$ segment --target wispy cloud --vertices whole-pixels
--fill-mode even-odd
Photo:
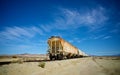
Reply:
[[[97,40],[101,39],[105,39],[103,40],[111,38],[113,36],[107,35],[103,34],[105,35],[95,35],[90,37],[89,39]]]
[[[45,35],[44,34],[41,28],[39,27],[33,26],[29,28],[29,31],[34,33],[35,34],[39,33],[37,34],[41,35]]]
[[[95,30],[95,29],[103,27],[106,22],[109,18],[106,14],[106,9],[101,6],[91,9],[87,10],[85,10],[84,13],[83,13],[78,10],[73,10],[65,8],[58,8],[59,10],[60,11],[56,13],[58,14],[54,16],[53,20],[50,24],[40,25],[40,29],[41,27],[43,31],[48,32],[52,31],[52,29],[64,30],[69,29],[75,29],[79,28],[83,26],[88,27],[90,29]]]
[[[110,33],[114,33],[117,34],[118,33],[119,35],[120,31],[120,23],[119,21],[116,25],[115,23],[115,27],[111,29],[113,30],[110,31]]]
[[[105,37],[105,35],[95,35],[97,36],[93,35],[95,36],[90,37],[90,39],[95,39],[93,40],[100,39],[101,39]]]
[[[111,33],[119,33],[120,32],[119,29],[114,29],[109,32]]]
[[[43,35],[44,35],[42,31],[39,27],[34,26],[28,27],[21,27],[16,26],[12,27],[6,27],[5,30],[0,32],[0,39],[14,40],[16,40],[24,38],[31,38],[35,36],[36,34]]]
[[[73,10],[61,8],[60,11],[61,9],[61,15],[55,18],[55,23],[52,25],[55,25],[56,28],[61,29],[66,29],[75,28],[73,29],[78,28],[80,28],[78,27],[84,26],[88,27],[92,29],[95,29],[103,26],[104,24],[108,19],[108,18],[105,14],[105,9],[104,8],[100,6],[100,7],[92,9],[93,10],[86,11],[83,13],[82,14],[79,10],[77,11],[78,10]]]
[[[36,51],[40,51],[40,49],[40,47],[42,51],[43,50],[42,48],[45,47],[43,48],[47,47],[46,41],[45,39],[41,39],[40,37],[45,35],[43,32],[42,28],[38,27],[40,26],[35,26],[25,27],[27,26],[22,27],[16,26],[12,26],[14,27],[6,27],[5,30],[1,31],[0,32],[0,44],[1,50],[8,50],[6,49],[12,50],[16,52],[18,51],[19,54],[21,52],[19,51],[31,53],[33,52],[34,53]],[[1,47],[3,46],[4,48]]]
[[[76,38],[78,37],[71,39],[67,42],[74,43],[80,43],[88,39],[86,38]]]
[[[112,37],[113,36],[107,36],[103,37],[103,39],[108,39]]]
[[[40,25],[40,27],[43,31],[48,32],[50,32],[53,27],[50,25]]]

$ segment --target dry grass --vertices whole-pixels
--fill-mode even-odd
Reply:
[[[10,62],[12,63],[17,63],[22,64],[24,61],[20,59],[18,60],[14,60]]]

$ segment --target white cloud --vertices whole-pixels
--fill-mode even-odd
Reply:
[[[40,28],[46,32],[50,32],[52,28],[50,25],[40,25]]]
[[[61,11],[61,13],[59,17],[58,15],[55,19],[55,23],[52,24],[58,29],[69,29],[74,28],[75,29],[80,27],[83,26],[90,27],[88,28],[95,29],[103,26],[106,20],[108,20],[108,18],[105,14],[105,9],[103,7],[99,7],[88,11],[86,11],[83,13],[80,12],[75,10],[63,9],[65,8],[60,9]]]
[[[9,29],[12,29],[10,30],[7,29],[8,33],[10,32],[8,31],[12,31],[18,34],[20,38],[20,36],[22,36],[33,37],[33,36],[27,29],[20,27],[14,27]]]
[[[80,43],[88,39],[86,38],[76,38],[78,37],[71,39],[68,41],[71,43],[77,42],[75,43]]]
[[[33,27],[29,28],[29,31],[33,32],[34,34],[38,33],[40,35],[44,35],[43,30],[42,32],[41,28],[35,26],[31,26]]]
[[[104,35],[99,35],[97,36],[93,36],[89,38],[91,39],[100,39],[106,36]]]
[[[11,50],[12,50],[11,52],[15,50],[15,52],[18,51],[19,53],[24,52],[30,52],[28,53],[32,52],[30,53],[37,51],[38,51],[38,54],[40,50],[45,50],[44,51],[45,52],[47,45],[46,40],[44,39],[42,39],[39,37],[45,35],[40,27],[36,26],[24,27],[15,26],[11,27],[7,27],[2,31],[0,31],[0,46],[3,47],[1,46],[5,47],[0,49],[3,50],[8,50],[6,49]],[[42,54],[43,51],[42,51],[41,51]]]
[[[107,35],[103,34],[105,35],[95,35],[88,38],[91,39],[96,40],[103,39],[105,39],[103,40],[111,38],[113,36]]]
[[[36,34],[43,35],[44,35],[41,29],[35,26],[29,27],[21,27],[16,26],[12,27],[6,27],[5,30],[0,32],[0,40],[4,39],[13,40],[19,40],[24,38],[28,38],[26,39],[34,37]]]
[[[68,42],[73,43],[74,41],[73,40],[69,40]]]
[[[111,36],[106,36],[102,39],[107,39],[111,38]]]

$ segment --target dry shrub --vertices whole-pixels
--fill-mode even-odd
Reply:
[[[17,56],[12,56],[12,58],[17,58]]]
[[[42,68],[46,67],[45,66],[45,62],[40,62],[38,66]]]

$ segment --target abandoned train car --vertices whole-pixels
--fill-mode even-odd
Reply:
[[[68,42],[62,39],[61,37],[57,36],[52,36],[48,39],[48,43],[47,41],[49,47],[48,48],[48,52],[50,60],[55,59],[55,60],[59,59],[72,58],[83,56],[89,56],[83,52]]]

